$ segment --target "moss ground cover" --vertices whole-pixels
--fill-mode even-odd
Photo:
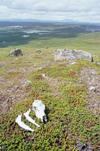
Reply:
[[[29,79],[32,82],[26,86],[25,90],[27,93],[28,98],[23,101],[21,101],[12,107],[12,110],[8,111],[1,115],[0,126],[0,148],[1,150],[14,151],[14,150],[19,151],[19,150],[26,151],[32,150],[45,151],[51,150],[52,151],[66,151],[77,151],[85,144],[92,147],[96,151],[100,151],[100,117],[96,114],[86,108],[88,97],[88,87],[84,83],[80,81],[80,72],[85,68],[91,67],[99,71],[100,66],[94,63],[84,60],[76,60],[76,64],[71,64],[66,61],[54,62],[53,55],[54,50],[60,47],[67,48],[82,49],[90,52],[94,55],[94,61],[99,62],[100,58],[100,51],[98,51],[100,48],[99,42],[100,38],[99,33],[91,33],[89,34],[83,34],[73,38],[50,38],[46,40],[40,39],[36,41],[31,41],[26,45],[20,45],[24,53],[24,57],[19,57],[17,61],[15,58],[9,58],[8,55],[10,51],[13,47],[4,48],[0,49],[2,53],[0,60],[3,66],[0,70],[0,75],[5,79],[11,80],[11,78],[16,81],[22,77]],[[34,125],[28,122],[25,118],[23,114],[25,112],[32,107],[32,102],[36,99],[42,100],[46,107],[46,112],[48,120],[47,123],[41,123],[35,116],[35,114],[32,110],[29,115],[41,126],[38,128]],[[17,118],[18,114],[22,114],[22,119],[28,125],[36,131],[34,132],[30,132],[26,131],[21,128],[15,123],[15,119]],[[57,96],[52,95],[53,85],[50,85],[41,74],[45,74],[49,77],[53,79],[53,83],[58,78],[57,90],[62,94]],[[42,48],[42,53],[40,54],[36,52],[37,48]],[[36,70],[32,70],[41,66],[42,65],[46,67]],[[27,70],[34,66],[30,72],[27,72]],[[48,61],[52,64],[47,65]],[[47,45],[49,48],[45,48]],[[23,70],[26,69],[26,72]],[[100,75],[100,72],[97,73]]]
[[[86,102],[87,96],[87,87],[85,86],[79,86],[74,84],[64,85],[59,84],[59,89],[65,97],[64,99],[50,95],[50,94],[52,90],[50,88],[49,90],[49,85],[43,80],[42,73],[48,73],[49,76],[53,76],[53,72],[54,73],[54,77],[59,75],[60,76],[65,78],[66,72],[66,68],[63,63],[63,65],[58,64],[49,68],[51,68],[51,70],[47,68],[40,70],[35,71],[30,74],[29,78],[30,78],[32,82],[29,86],[29,90],[30,88],[32,90],[29,95],[29,100],[23,101],[16,105],[10,113],[6,113],[3,117],[1,122],[2,128],[1,136],[2,138],[2,144],[1,148],[4,150],[74,150],[78,151],[77,145],[79,140],[81,145],[85,143],[90,144],[94,146],[95,150],[98,150],[99,146],[100,132],[100,127],[99,123],[100,117],[98,117],[90,112],[90,111],[85,109]],[[35,129],[35,133],[32,133],[25,131],[18,126],[15,122],[15,118],[16,118],[18,114],[23,113],[30,108],[31,108],[32,102],[36,99],[41,99],[46,106],[46,111],[48,119],[48,122],[44,124],[39,122],[32,111],[30,115],[41,127],[37,128],[33,125],[29,123],[28,122],[23,115],[23,121],[31,127]],[[73,77],[73,79],[68,78],[71,74],[67,74],[67,80],[72,82],[75,77]],[[64,67],[65,69],[65,73],[63,73]],[[58,72],[57,74],[58,70],[59,68],[59,74]],[[77,66],[76,64],[76,68],[77,70]],[[79,72],[79,67],[78,70]]]

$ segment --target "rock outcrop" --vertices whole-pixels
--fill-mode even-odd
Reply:
[[[55,50],[54,59],[56,61],[62,60],[75,61],[77,59],[85,59],[90,61],[93,62],[93,58],[91,54],[88,52],[81,50],[77,50],[73,49],[75,50],[67,49],[57,49],[59,50]]]
[[[21,49],[17,48],[16,49],[11,51],[9,55],[11,56],[9,57],[19,56],[23,56]]]

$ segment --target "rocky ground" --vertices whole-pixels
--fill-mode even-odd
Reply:
[[[88,88],[88,93],[87,104],[86,108],[89,109],[94,113],[99,115],[100,117],[100,75],[98,75],[98,70],[95,69],[91,67],[90,68],[86,69],[88,68],[85,68],[81,71],[80,76],[81,74],[81,78],[80,78],[82,82],[83,80],[84,84],[86,84]]]
[[[10,111],[12,108],[12,106],[19,102],[24,100],[27,99],[28,92],[27,89],[28,84],[32,81],[28,80],[27,75],[29,75],[31,72],[32,71],[44,68],[46,66],[48,66],[54,64],[55,62],[50,63],[50,62],[45,63],[47,64],[41,64],[41,66],[39,67],[36,66],[36,64],[31,63],[29,67],[24,67],[20,69],[11,69],[6,71],[6,75],[8,75],[13,73],[17,74],[15,73],[19,72],[16,78],[10,78],[6,79],[4,75],[0,75],[0,113],[2,114],[6,111]],[[14,60],[18,60],[18,58],[14,58]]]
[[[28,85],[31,81],[28,79],[28,75],[33,71],[37,70],[41,70],[42,68],[46,68],[47,66],[51,66],[54,64],[56,64],[56,62],[47,62],[49,63],[42,64],[38,67],[33,63],[29,64],[29,66],[27,67],[23,67],[19,69],[15,68],[11,69],[6,71],[6,74],[8,77],[9,78],[5,77],[5,75],[1,74],[0,79],[0,111],[1,115],[6,111],[10,111],[14,105],[23,100],[28,99],[29,89],[28,90]],[[100,116],[100,73],[99,73],[100,71],[92,67],[88,67],[90,68],[84,68],[79,72],[80,80],[79,78],[79,83],[75,82],[73,82],[74,84],[87,86],[88,90],[87,93],[87,97],[86,101],[87,103],[85,107],[90,110],[95,114],[98,116]],[[68,84],[68,81],[65,80],[60,77],[56,78],[53,78],[48,76],[43,73],[42,75],[43,79],[49,86],[51,90],[51,94],[52,94],[56,97],[62,98],[64,97],[60,91],[59,93],[59,84]],[[92,151],[93,149],[93,145],[86,142],[83,146],[80,142],[80,140],[78,140],[75,147],[81,151],[83,150],[88,151]],[[72,64],[76,64],[75,62],[73,63],[68,63],[67,61],[66,66],[71,66]],[[12,78],[10,78],[10,74],[11,75],[13,74]],[[72,135],[69,133],[68,131],[69,135]],[[17,75],[15,74],[18,73]]]
[[[46,66],[54,64],[54,62],[52,63],[44,64],[39,67],[35,67],[35,64],[33,64],[29,67],[19,69],[21,70],[14,69],[7,71],[6,75],[7,74],[9,74],[11,72],[15,72],[20,71],[20,73],[17,78],[17,80],[11,78],[11,79],[4,78],[2,74],[0,77],[0,112],[3,113],[6,111],[11,110],[13,105],[14,105],[20,101],[27,99],[28,92],[27,91],[27,86],[30,82],[26,77],[31,71],[41,69]],[[89,68],[85,68],[81,70],[80,75],[80,83],[87,85],[88,89],[88,93],[87,104],[86,108],[91,110],[94,113],[100,116],[100,74],[98,74],[99,71],[91,67]],[[59,91],[58,90],[59,79],[54,79],[50,77],[46,76],[45,75],[44,79],[49,85],[50,86],[52,90],[52,94],[55,96],[58,96],[63,97]]]

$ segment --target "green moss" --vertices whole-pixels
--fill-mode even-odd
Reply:
[[[77,107],[73,102],[69,103],[66,97],[66,99],[55,98],[54,96],[40,95],[38,99],[42,99],[43,102],[46,106],[46,112],[48,116],[48,122],[44,124],[39,122],[36,118],[32,110],[30,114],[30,115],[36,122],[40,124],[41,128],[37,128],[30,123],[23,117],[23,121],[30,126],[30,127],[35,129],[35,132],[32,133],[25,131],[21,128],[15,123],[15,117],[17,117],[18,113],[22,112],[22,113],[29,109],[30,108],[32,103],[32,100],[28,100],[17,104],[16,108],[13,109],[11,113],[4,115],[1,123],[2,129],[1,138],[2,136],[2,149],[14,150],[29,150],[27,149],[34,150],[54,150],[52,149],[59,150],[65,150],[65,149],[69,150],[73,150],[77,151],[78,149],[74,146],[76,145],[78,140],[80,140],[80,143],[84,144],[86,140],[90,143],[95,144],[97,144],[100,137],[100,133],[99,122],[100,118],[94,115],[89,111],[87,111],[80,103]],[[94,137],[96,134],[96,138]]]
[[[61,91],[63,95],[65,95],[68,102],[69,103],[73,103],[75,105],[85,105],[86,103],[86,101],[85,101],[87,97],[86,91],[87,93],[87,87],[85,86],[80,86],[71,84],[69,85],[60,85],[59,88],[60,92]]]
[[[84,85],[79,86],[71,83],[66,85],[60,83],[59,87],[59,91],[64,95],[63,99],[59,97],[55,97],[51,95],[51,91],[49,86],[42,76],[42,72],[49,76],[54,78],[56,77],[60,77],[73,82],[76,78],[74,74],[73,78],[70,78],[72,72],[79,73],[81,69],[85,67],[89,67],[86,61],[77,60],[77,64],[68,66],[64,63],[59,62],[58,64],[39,70],[32,72],[29,77],[31,81],[29,88],[31,91],[29,95],[29,99],[19,103],[15,106],[11,112],[6,113],[2,116],[1,127],[2,127],[1,138],[2,150],[27,150],[25,151],[32,150],[45,150],[43,151],[52,150],[72,150],[79,151],[76,147],[77,143],[83,144],[87,141],[88,143],[93,145],[95,150],[98,148],[98,141],[100,138],[100,131],[99,122],[100,118],[95,115],[88,110],[85,109],[86,102],[87,96],[87,87]],[[44,124],[39,121],[35,116],[34,112],[31,110],[30,116],[42,127],[38,128],[34,125],[30,123],[22,116],[22,120],[28,125],[36,131],[32,133],[31,132],[25,131],[21,128],[15,123],[15,119],[18,114],[22,114],[32,107],[32,102],[36,99],[41,99],[46,106],[46,111],[48,122]]]

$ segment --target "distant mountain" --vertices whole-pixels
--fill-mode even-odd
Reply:
[[[58,21],[50,20],[43,20],[29,19],[9,19],[11,20],[7,19],[9,20],[0,20],[0,27],[13,26],[27,26],[31,27],[29,26],[39,25],[40,23],[40,25],[44,24],[42,25],[47,24],[89,24],[100,25],[100,23],[94,23],[82,22],[69,19],[67,19],[59,21],[57,20]]]
[[[0,22],[37,22],[39,20],[33,19],[0,19]]]
[[[21,21],[23,20],[18,21],[20,20],[16,21],[18,20],[14,21],[0,21],[0,27],[14,26],[26,26],[30,27],[36,25],[43,25],[47,24],[45,25],[49,24],[49,25],[53,23],[48,22],[34,21],[31,20],[30,22],[30,20],[26,21],[27,20]]]
[[[76,22],[76,21],[69,19],[58,21],[60,20],[45,20],[31,19],[11,19],[1,20],[0,18],[0,23],[1,21],[6,22],[69,22],[67,23],[71,22],[74,23],[72,22]]]

